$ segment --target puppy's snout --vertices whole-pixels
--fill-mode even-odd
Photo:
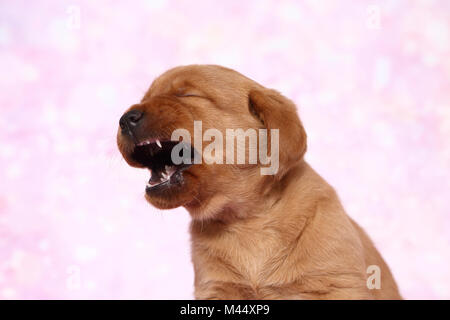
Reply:
[[[120,118],[119,123],[122,133],[128,134],[132,134],[136,128],[137,128],[141,121],[143,117],[143,112],[142,112],[138,110],[132,110],[128,112],[127,112]]]

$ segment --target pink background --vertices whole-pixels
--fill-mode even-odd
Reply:
[[[189,254],[188,215],[184,210],[158,211],[145,202],[143,194],[148,172],[128,167],[116,149],[115,138],[119,117],[126,108],[140,99],[154,78],[170,67],[193,63],[213,63],[231,67],[269,87],[276,88],[296,102],[308,134],[310,145],[305,159],[337,189],[348,212],[367,230],[390,265],[405,298],[450,298],[450,138],[450,1],[444,1],[216,1],[2,1],[0,10],[0,298],[88,298],[192,298],[193,273]]]

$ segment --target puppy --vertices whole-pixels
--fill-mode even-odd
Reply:
[[[276,91],[264,87],[233,70],[213,65],[192,65],[173,68],[157,78],[139,103],[130,107],[121,118],[117,137],[118,147],[130,166],[150,169],[151,177],[145,191],[146,200],[156,208],[167,209],[184,206],[191,215],[192,258],[195,274],[195,298],[200,299],[401,299],[398,288],[388,267],[367,235],[345,212],[334,190],[303,159],[307,144],[305,131],[299,118],[294,103]],[[228,129],[239,129],[245,132],[250,129],[267,133],[269,159],[279,161],[272,174],[260,174],[268,162],[238,163],[225,160],[230,151],[208,153],[219,161],[213,162],[206,157],[201,143],[188,141],[186,135],[177,139],[172,134],[178,129],[184,129],[192,137],[213,128],[216,141],[221,134],[225,137]],[[182,146],[178,154],[184,157],[180,164],[173,161],[173,149]],[[254,150],[244,144],[247,157]],[[237,152],[240,141],[231,149]],[[197,125],[201,121],[200,133]]]

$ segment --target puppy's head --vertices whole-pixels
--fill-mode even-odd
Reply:
[[[117,138],[119,149],[125,159],[131,166],[150,169],[151,177],[145,190],[147,200],[156,207],[163,209],[185,206],[196,220],[211,218],[227,209],[236,209],[248,202],[259,201],[263,189],[267,191],[267,185],[281,180],[291,168],[301,161],[306,148],[306,134],[297,115],[295,105],[276,91],[265,88],[231,69],[210,65],[194,65],[174,68],[166,72],[154,81],[140,103],[130,107],[121,118]],[[251,153],[259,155],[260,146],[264,139],[258,132],[267,132],[267,154],[273,159],[276,150],[278,162],[276,169],[271,176],[263,176],[260,171],[267,163],[250,161]],[[246,134],[255,132],[257,140],[256,147],[250,143],[250,135],[244,136],[243,140],[236,139],[231,146],[230,132],[240,133]],[[238,161],[239,148],[244,148],[245,158],[244,163]],[[184,159],[181,163],[174,161],[174,154],[180,155]],[[184,135],[173,135],[183,129]],[[274,142],[275,130],[279,139]]]

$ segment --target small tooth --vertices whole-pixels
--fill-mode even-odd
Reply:
[[[175,168],[172,166],[167,166],[166,164],[165,169],[165,171],[170,174],[173,174],[171,173],[175,172]]]
[[[161,173],[161,174],[164,179],[168,179],[168,175],[164,172]]]
[[[156,142],[157,145],[161,148],[162,148],[161,142],[157,139]]]

